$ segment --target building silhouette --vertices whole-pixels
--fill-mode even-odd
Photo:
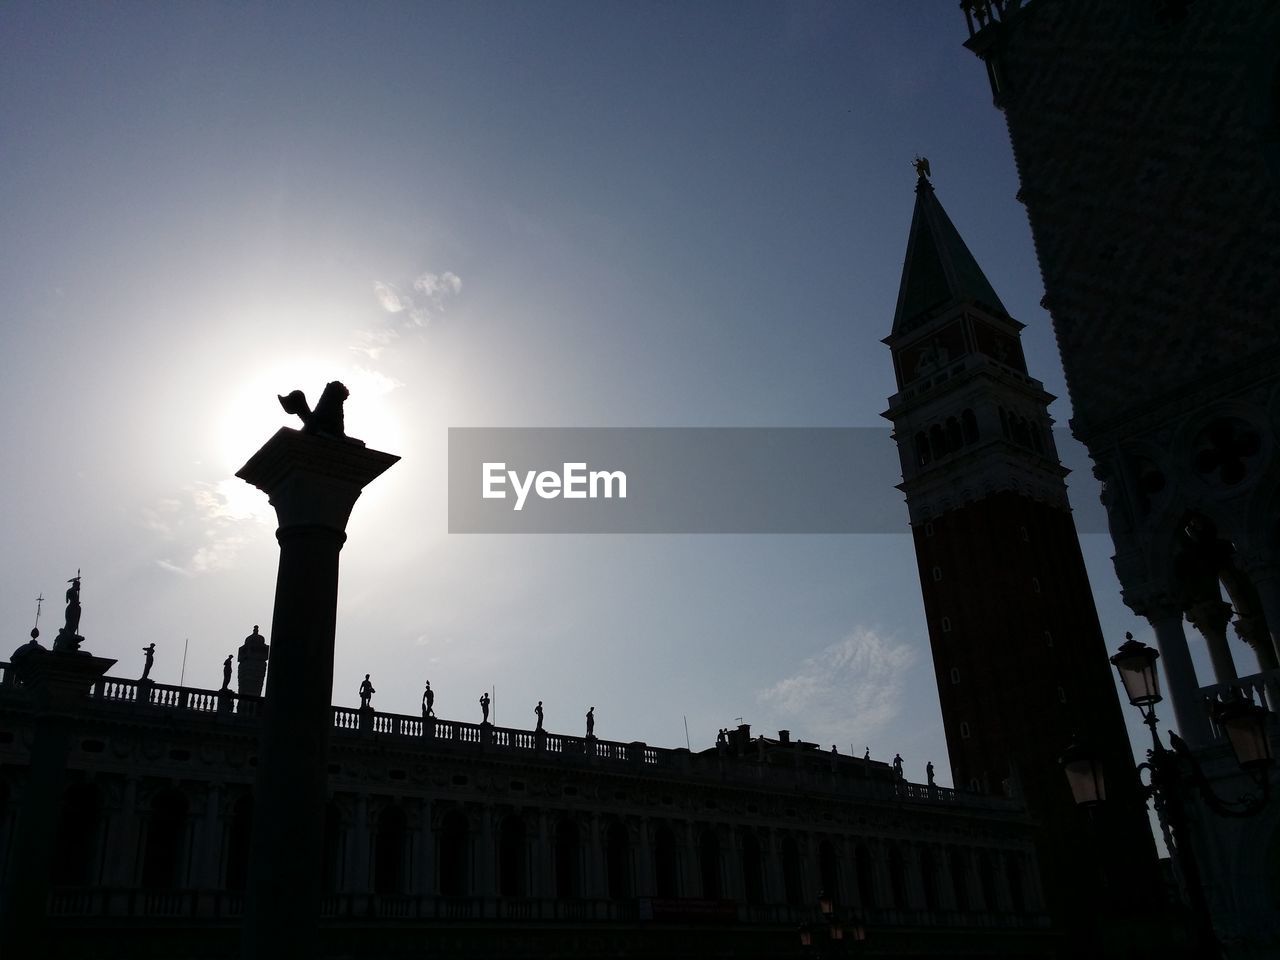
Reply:
[[[934,194],[926,161],[917,161],[916,198],[892,331],[885,341],[892,353],[898,389],[884,414],[894,425],[916,554],[953,780],[975,792],[1021,797],[1040,825],[1039,843],[1047,896],[1057,921],[1081,949],[1129,951],[1119,930],[1093,928],[1119,890],[1126,891],[1128,906],[1153,908],[1156,896],[1142,906],[1130,891],[1155,890],[1155,845],[1147,827],[1126,732],[1070,509],[1047,408],[1053,397],[1028,373],[1020,341],[1021,324],[1011,317]],[[1108,817],[1092,825],[1076,809],[1058,759],[1074,739],[1095,744],[1117,775]],[[1080,855],[1097,847],[1101,856]]]
[[[1270,708],[1273,735],[1280,622],[1280,458],[1277,454],[1280,392],[1280,6],[1267,0],[1168,0],[1125,4],[1092,0],[964,0],[970,47],[985,63],[996,103],[1005,116],[1044,284],[1073,407],[1072,431],[1088,448],[1104,493],[1124,602],[1152,626],[1165,680],[1166,706],[1161,713],[1191,747],[1218,796],[1228,800],[1260,791],[1231,759],[1209,708],[1241,698]],[[1184,801],[1192,808],[1190,852],[1200,866],[1215,930],[1234,956],[1271,956],[1280,946],[1280,804],[1274,799],[1248,817],[1222,817],[1199,789],[1186,788]],[[1211,670],[1197,670],[1190,649],[1202,642]]]

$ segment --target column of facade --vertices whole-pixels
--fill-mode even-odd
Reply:
[[[655,882],[652,853],[653,841],[651,820],[642,816],[634,833],[637,838],[636,849],[636,872],[634,890],[637,897],[653,897],[655,892]]]
[[[677,829],[677,874],[679,883],[677,893],[680,897],[690,897],[701,893],[701,879],[699,875],[697,851],[694,841],[694,826],[691,821],[683,820]]]
[[[927,909],[920,860],[920,845],[914,842],[900,842],[899,847],[901,852],[904,871],[904,884],[909,902],[902,907],[914,910],[923,910]]]
[[[413,877],[412,892],[419,895],[429,895],[435,892],[435,849],[431,802],[429,798],[423,797],[418,800],[418,807],[414,834]]]
[[[726,828],[728,841],[724,846],[724,876],[722,880],[722,897],[745,903],[747,899],[743,864],[742,831],[731,827]]]
[[[1230,621],[1232,610],[1230,605],[1219,599],[1200,601],[1187,611],[1187,619],[1205,638],[1217,683],[1222,684],[1234,682],[1238,676],[1228,643],[1227,626]]]
[[[1131,604],[1134,610],[1148,619],[1154,630],[1164,672],[1169,699],[1172,703],[1174,718],[1180,735],[1191,747],[1203,746],[1210,740],[1208,718],[1202,703],[1194,667],[1190,655],[1183,625],[1183,615],[1178,604],[1169,597],[1156,597],[1141,603]]]
[[[371,888],[370,877],[371,828],[368,793],[362,792],[356,795],[351,824],[347,834],[347,874],[344,886],[346,893],[367,894]]]
[[[487,805],[480,810],[478,815],[479,823],[475,861],[475,867],[473,883],[473,893],[478,896],[490,898],[497,896],[496,876],[496,853],[493,823],[495,814],[493,808]]]
[[[194,877],[196,887],[207,890],[220,889],[223,885],[221,881],[221,872],[224,832],[222,812],[222,799],[223,787],[221,783],[213,782],[206,785],[205,810],[200,826]]]
[[[786,902],[785,883],[783,877],[780,837],[775,829],[769,829],[763,839],[762,846],[762,871],[763,899],[765,903],[782,904]]]
[[[533,880],[530,894],[535,897],[546,898],[553,897],[555,892],[554,879],[554,860],[547,811],[539,809],[533,814],[535,827],[534,831],[533,866]]]
[[[608,895],[604,878],[604,869],[599,818],[597,814],[593,812],[588,815],[586,854],[587,858],[586,870],[584,872],[584,883],[583,896],[590,898],[604,898]]]
[[[1280,662],[1280,565],[1262,560],[1256,560],[1246,565],[1245,572],[1257,593],[1267,626],[1271,643],[1270,660]],[[1262,657],[1260,652],[1259,657],[1261,663]]]
[[[107,843],[107,858],[104,881],[107,886],[133,887],[137,879],[136,873],[140,836],[140,820],[137,808],[137,777],[128,775],[124,780],[118,810],[113,812]]]
[[[817,896],[820,885],[820,879],[818,875],[818,867],[814,853],[814,839],[811,833],[806,832],[796,835],[799,866],[801,903],[807,907],[816,901]]]
[[[939,845],[931,845],[938,896],[938,906],[941,911],[953,912],[959,909],[955,894],[955,879],[953,875],[951,852],[947,847]]]

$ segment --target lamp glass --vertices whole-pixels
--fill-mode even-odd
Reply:
[[[1101,765],[1091,752],[1077,742],[1067,748],[1059,761],[1066,776],[1074,800],[1077,805],[1084,806],[1095,804],[1106,799],[1105,779]]]
[[[1267,712],[1264,707],[1245,701],[1231,701],[1221,705],[1215,712],[1218,724],[1225,732],[1238,762],[1245,769],[1271,765],[1272,752],[1266,728]]]
[[[1160,655],[1157,650],[1135,640],[1130,637],[1110,660],[1119,673],[1127,696],[1132,705],[1140,707],[1150,706],[1162,700],[1159,684],[1159,673],[1155,664]]]

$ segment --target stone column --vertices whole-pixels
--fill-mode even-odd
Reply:
[[[35,956],[42,952],[47,907],[71,741],[80,707],[92,685],[117,661],[74,650],[47,650],[33,641],[14,668],[20,680],[30,692],[34,709],[34,728],[27,779],[19,797],[14,841],[0,905],[0,943],[14,956]]]
[[[1202,705],[1195,670],[1190,655],[1183,625],[1183,615],[1180,608],[1170,597],[1157,597],[1131,607],[1140,615],[1146,617],[1153,627],[1166,681],[1168,697],[1172,704],[1176,725],[1181,736],[1192,747],[1202,746],[1210,741],[1208,718]]]
[[[598,816],[593,812],[588,815],[587,840],[587,863],[584,878],[584,888],[581,895],[587,898],[604,898],[608,895],[604,879],[604,866]]]
[[[332,720],[331,698],[340,548],[351,511],[363,488],[400,458],[366,448],[359,441],[280,429],[236,475],[267,493],[278,517],[280,552],[271,631],[271,652],[260,732],[249,884],[243,931],[243,960],[316,955],[322,887],[324,815],[327,787],[327,749]]]
[[[221,806],[222,784],[213,781],[206,786],[205,809],[198,842],[197,885],[204,890],[216,890],[221,888],[220,875],[224,832]]]
[[[419,800],[419,808],[414,836],[416,848],[413,867],[414,871],[413,892],[420,895],[429,895],[435,892],[435,846],[432,822],[431,799],[424,797]]]
[[[368,894],[372,888],[370,870],[372,846],[372,823],[367,793],[362,792],[356,795],[351,827],[348,836],[348,877],[346,885],[346,892],[362,895]]]
[[[1217,684],[1232,683],[1238,676],[1229,647],[1226,629],[1231,617],[1232,610],[1230,605],[1220,600],[1204,600],[1194,605],[1187,613],[1187,619],[1205,638],[1210,655]]]
[[[476,863],[473,894],[486,898],[497,897],[496,874],[496,850],[493,826],[494,814],[492,808],[486,806],[479,813],[480,826],[477,844]]]
[[[652,862],[652,848],[653,840],[650,821],[642,817],[636,830],[636,872],[634,892],[637,897],[653,897],[655,890],[655,881]]]
[[[124,781],[119,808],[115,814],[109,828],[106,870],[106,885],[118,887],[132,887],[135,883],[140,831],[140,820],[137,808],[137,778],[129,775]]]
[[[1269,660],[1280,660],[1280,567],[1273,563],[1256,562],[1246,567],[1246,573],[1258,595],[1258,599],[1269,631],[1272,648]],[[1263,658],[1260,650],[1259,659],[1261,663]]]
[[[762,875],[764,902],[771,904],[784,904],[786,900],[785,884],[782,873],[780,839],[776,829],[770,829],[766,835],[762,844]]]
[[[535,841],[533,861],[533,879],[531,895],[538,898],[550,898],[554,896],[555,890],[553,878],[554,862],[547,812],[540,809],[534,814],[535,830]]]

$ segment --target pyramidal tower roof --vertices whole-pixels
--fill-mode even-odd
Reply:
[[[892,335],[904,334],[954,303],[975,302],[1003,316],[1009,316],[1007,311],[935,195],[930,179],[927,160],[917,160],[919,176],[916,186],[916,201],[911,224],[892,331]]]

